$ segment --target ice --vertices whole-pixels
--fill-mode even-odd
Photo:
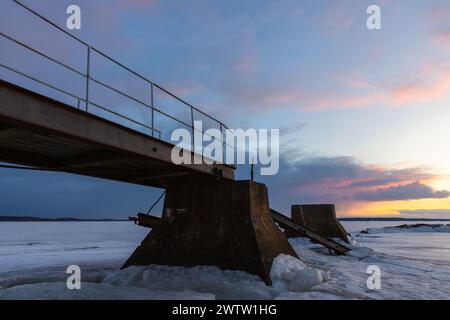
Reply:
[[[97,264],[109,265],[118,268],[150,230],[143,228],[137,228],[134,224],[126,222],[0,222],[0,273],[5,272],[32,268],[66,266],[73,264],[90,266],[93,261]]]
[[[326,277],[322,271],[318,269],[308,267],[301,261],[289,255],[280,255],[274,259],[270,275],[273,282],[273,286],[279,288],[282,292],[284,288],[290,291],[304,291],[308,290],[314,286],[323,283]]]
[[[368,228],[362,232],[372,234],[379,233],[392,233],[405,232],[428,233],[450,233],[450,225],[428,225],[430,226],[424,225],[404,225],[400,227],[399,226],[393,227],[392,226],[380,228]]]
[[[325,278],[322,271],[315,268],[309,268],[299,260],[289,256],[281,255],[275,259],[271,273],[273,282],[273,287],[266,286],[258,277],[239,271],[224,271],[212,266],[196,267],[191,268],[160,266],[156,265],[146,266],[132,266],[126,269],[110,273],[99,283],[82,283],[82,290],[68,290],[64,282],[44,283],[39,283],[15,286],[4,290],[0,290],[0,299],[30,298],[49,299],[132,299],[136,298],[143,299],[152,299],[169,298],[174,299],[195,297],[205,299],[274,299],[287,292],[298,292],[305,291],[318,284],[323,283]],[[170,298],[170,292],[175,294]]]
[[[123,287],[141,287],[150,288],[154,290],[171,291],[176,292],[182,290],[187,290],[204,293],[211,293],[218,299],[272,299],[276,294],[275,290],[265,285],[257,276],[238,271],[221,270],[213,266],[197,266],[192,268],[152,265],[150,266],[132,266],[126,269],[111,273],[104,279],[103,283]]]
[[[106,284],[90,283],[83,284],[81,290],[68,290],[65,282],[52,282],[50,283],[41,283],[22,285],[0,291],[0,299],[6,299],[11,300],[16,299],[39,300],[111,300],[130,299],[141,299],[150,298],[154,300],[166,300],[170,299],[183,300],[209,300],[214,299],[214,295],[208,294],[203,294],[196,292],[185,290],[175,292],[171,291],[151,290],[152,289],[133,287],[119,287]]]
[[[450,232],[377,232],[360,235],[362,228],[354,229],[346,223],[346,227],[353,232],[354,241],[347,245],[351,250],[346,256],[330,255],[327,249],[304,238],[290,239],[291,244],[301,260],[283,254],[274,259],[271,271],[273,286],[268,286],[256,276],[239,271],[222,270],[212,266],[198,266],[193,268],[161,266],[135,266],[119,271],[121,265],[144,237],[148,230],[126,222],[90,222],[34,223],[0,223],[0,287],[0,299],[334,299],[448,299],[450,289]],[[68,290],[66,286],[66,267],[72,264],[78,264],[82,270],[82,290]],[[367,267],[375,265],[381,269],[381,290],[370,290],[367,286]],[[363,226],[377,228],[377,224]]]

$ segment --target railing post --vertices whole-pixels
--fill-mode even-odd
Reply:
[[[86,80],[86,112],[88,112],[89,106],[89,89],[90,71],[90,60],[91,50],[90,46],[87,46],[87,61]]]
[[[220,124],[220,128],[222,140],[222,163],[225,164],[225,154],[226,148],[225,139],[224,130],[223,132],[224,127],[222,123],[220,122],[219,122]]]
[[[195,146],[195,136],[194,119],[194,110],[192,106],[191,109],[191,120],[192,136],[192,147],[191,152],[192,150],[192,155],[194,158]]]
[[[155,127],[155,116],[157,113],[179,123],[185,127],[191,126],[192,133],[191,150],[195,153],[196,145],[195,114],[201,120],[205,117],[220,124],[220,128],[224,145],[223,160],[225,164],[227,143],[225,141],[228,129],[224,124],[182,99],[150,80],[117,61],[85,42],[81,40],[67,31],[17,0],[11,0],[23,8],[81,44],[86,48],[86,68],[85,72],[76,67],[72,67],[53,58],[37,49],[1,32],[0,35],[25,48],[85,78],[85,94],[84,99],[82,93],[73,94],[67,90],[62,89],[30,75],[0,63],[0,67],[5,68],[40,84],[76,99],[76,105],[79,110],[82,110],[82,101],[85,101],[85,111],[90,112],[90,83],[93,82],[93,92],[95,93],[96,86],[99,85],[146,107],[151,109],[151,129],[145,120],[141,122],[133,119],[133,116],[128,117],[110,108],[94,103],[97,101],[92,102],[93,108],[100,109],[133,123],[145,127],[147,132],[151,130],[152,137],[157,137],[162,140],[164,127],[159,130]],[[146,86],[150,83],[150,92],[151,104],[149,105],[146,99],[142,100],[124,92],[113,85],[109,85],[98,80],[94,71],[92,73],[95,75],[91,77],[91,58],[94,59],[94,51],[96,56],[104,58],[146,82]],[[191,109],[191,125],[188,119],[183,118],[183,120],[178,119],[176,115],[173,116],[159,109],[155,105],[155,88],[160,91]],[[203,151],[204,147],[202,139],[205,131],[202,126],[200,131],[199,152],[203,159]],[[187,148],[187,144],[183,147]],[[93,66],[95,62],[93,59]]]
[[[150,86],[151,92],[151,127],[152,137],[154,137],[154,131],[155,133],[154,126],[154,86],[152,81],[151,83],[151,88]],[[160,137],[159,139],[161,139]]]

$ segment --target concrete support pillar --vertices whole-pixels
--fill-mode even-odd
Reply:
[[[302,226],[326,238],[338,238],[346,242],[349,242],[347,232],[336,217],[335,208],[333,204],[313,204],[309,205],[295,205],[291,206],[291,216],[293,221]],[[289,231],[285,233],[287,237],[293,237],[304,236],[302,233],[288,230]]]
[[[280,254],[287,254],[297,257],[295,252],[283,234],[271,219],[266,186],[262,184],[250,181],[217,180],[211,182],[198,184],[186,183],[168,186],[165,200],[163,216],[160,224],[152,230],[123,266],[156,264],[185,266],[206,265],[212,265],[231,270],[241,270],[260,276],[267,284],[271,285],[270,272],[273,259]]]

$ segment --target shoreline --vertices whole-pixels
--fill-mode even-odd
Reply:
[[[129,219],[95,219],[75,218],[71,217],[65,218],[47,218],[24,216],[0,216],[0,223],[3,222],[122,222],[129,221]],[[425,221],[429,222],[436,221],[450,221],[450,219],[427,218],[410,218],[376,217],[372,218],[368,217],[343,217],[337,219],[340,221],[359,221],[363,222],[370,221],[384,221],[388,222],[405,221]]]
[[[0,216],[0,223],[3,222],[121,222],[130,221],[127,219],[94,219],[72,218],[44,218],[36,217],[16,216]]]

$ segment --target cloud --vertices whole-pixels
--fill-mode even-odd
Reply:
[[[403,107],[419,105],[432,102],[444,97],[450,93],[450,66],[448,62],[436,63],[430,61],[425,63],[414,71],[404,74],[399,74],[392,80],[379,81],[375,83],[371,83],[361,78],[356,78],[346,79],[346,77],[340,77],[334,88],[340,88],[338,84],[343,84],[353,89],[344,93],[337,90],[322,94],[319,93],[308,97],[302,104],[301,110],[306,111],[321,111],[335,109],[365,108],[380,105],[387,107]]]
[[[389,92],[390,100],[394,106],[400,106],[426,103],[443,97],[450,92],[450,65],[431,65],[424,65],[421,70],[417,72],[413,77],[411,74],[410,78],[396,83]]]
[[[390,166],[364,164],[351,157],[306,157],[301,159],[287,162],[285,157],[280,160],[280,171],[278,175],[266,179],[274,191],[272,198],[274,204],[284,209],[295,203],[326,203],[349,204],[364,201],[379,201],[384,200],[388,201],[433,198],[445,198],[450,196],[450,191],[444,190],[436,191],[429,187],[427,183],[440,177],[429,172],[429,168],[423,167],[397,168]]]
[[[349,75],[343,75],[330,80],[331,87],[326,87],[315,90],[308,90],[306,84],[300,79],[289,81],[282,84],[256,81],[248,85],[238,82],[226,89],[225,99],[231,103],[242,106],[248,110],[271,111],[284,109],[285,110],[308,112],[320,112],[328,110],[370,108],[381,106],[388,108],[408,107],[427,104],[443,98],[450,94],[450,62],[435,63],[429,60],[410,72],[395,75],[380,81],[368,81],[361,76]]]
[[[367,165],[356,160],[354,157],[341,156],[339,157],[308,157],[287,164],[291,171],[295,172],[298,179],[305,183],[314,182],[325,182],[329,183],[333,181],[343,187],[354,188],[385,186],[390,183],[397,182],[407,181],[411,179],[421,179],[426,180],[434,177],[426,171],[428,170],[422,167],[406,168],[386,168],[382,166],[371,165]]]
[[[450,191],[446,190],[439,190],[441,191],[434,190],[430,187],[419,182],[414,182],[409,184],[404,185],[400,185],[387,188],[364,192],[359,193],[354,196],[354,199],[358,200],[371,201],[384,201],[407,200],[415,199],[438,198],[446,198],[450,196]]]

